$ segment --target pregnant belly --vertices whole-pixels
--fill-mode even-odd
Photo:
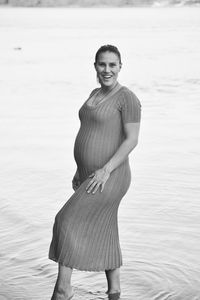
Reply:
[[[85,136],[83,137],[80,132],[75,140],[74,151],[74,155],[77,165],[79,169],[83,168],[87,170],[88,170],[89,173],[94,171],[95,170],[104,166],[107,162],[114,154],[118,148],[119,146],[119,141],[116,143],[111,142],[104,134],[104,136],[96,135]]]

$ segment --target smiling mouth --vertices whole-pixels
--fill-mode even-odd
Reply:
[[[105,79],[109,79],[112,78],[112,75],[103,75],[101,76]]]

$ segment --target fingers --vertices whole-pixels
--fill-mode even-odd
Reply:
[[[91,185],[92,183],[93,185],[94,179],[90,180],[92,181],[89,181],[88,185],[86,186],[86,190],[88,190]]]
[[[79,186],[77,185],[73,185],[73,190],[76,191],[77,190]]]
[[[95,194],[99,188],[101,184],[102,183],[97,183],[92,192],[92,194]]]
[[[95,194],[100,187],[100,191],[103,192],[105,184],[107,181],[109,176],[105,176],[105,171],[102,175],[102,171],[101,170],[97,170],[88,176],[90,179],[92,176],[92,179],[91,179],[86,187],[87,194],[88,193],[90,193]]]
[[[72,187],[74,191],[78,189],[80,185],[81,184],[79,180],[73,180],[72,183]]]
[[[105,183],[102,183],[101,186],[101,192],[103,192],[104,187]]]
[[[88,176],[88,177],[92,177],[96,174],[94,173],[93,173]]]
[[[89,194],[93,189],[98,183],[95,179],[94,179],[90,181],[86,188],[86,190]]]
[[[86,188],[87,193],[91,193],[92,192],[93,194],[96,193],[96,192],[100,186],[101,184],[101,182],[97,182],[99,181],[94,177],[93,177],[88,184]],[[95,174],[94,173],[89,176],[89,177],[93,175],[94,176]]]

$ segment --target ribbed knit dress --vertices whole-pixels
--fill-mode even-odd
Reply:
[[[130,123],[140,122],[141,110],[141,104],[135,94],[126,87],[122,86],[118,83],[116,86],[104,100],[95,106],[90,106],[88,103],[89,99],[94,96],[99,90],[95,89],[79,110],[79,116],[81,125],[75,141],[74,150],[74,155],[80,177],[81,184],[57,214],[55,218],[53,229],[53,236],[49,251],[49,258],[63,265],[80,270],[91,271],[103,271],[117,268],[122,265],[122,258],[119,241],[117,215],[120,202],[122,198],[128,190],[131,180],[131,176],[128,158],[118,167],[112,172],[104,187],[103,193],[99,188],[95,194],[86,192],[86,187],[91,179],[87,177],[96,170],[102,168],[110,159],[115,153],[125,138],[124,129],[123,124]]]

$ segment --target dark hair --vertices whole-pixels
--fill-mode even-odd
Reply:
[[[121,55],[117,47],[107,44],[109,45],[104,45],[100,47],[96,53],[95,58],[95,63],[97,62],[98,58],[98,56],[101,55],[99,54],[107,51],[115,53],[118,57],[119,59],[119,63],[122,64],[121,59]]]

